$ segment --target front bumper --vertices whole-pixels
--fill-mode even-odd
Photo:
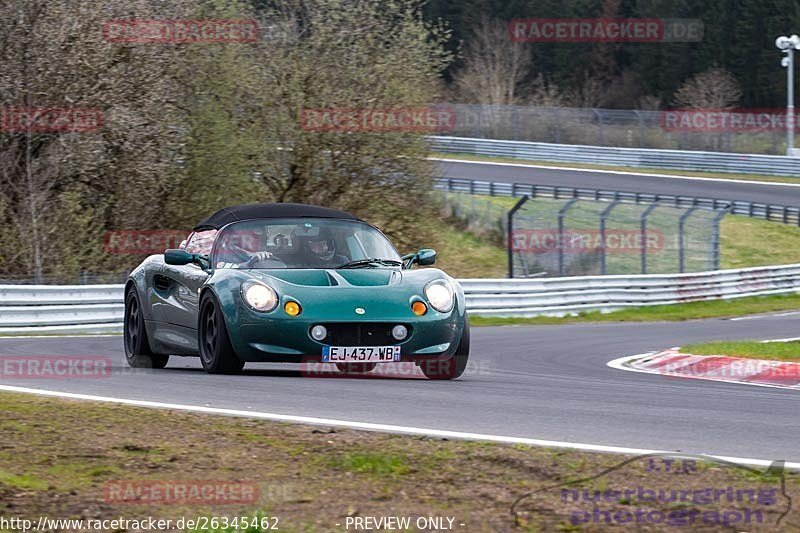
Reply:
[[[450,358],[456,351],[464,326],[464,318],[453,311],[447,314],[434,313],[411,320],[406,317],[400,320],[374,318],[369,320],[318,320],[311,317],[274,320],[265,318],[257,322],[242,322],[231,334],[232,346],[241,360],[251,362],[320,362],[324,345],[342,345],[332,338],[317,341],[310,337],[310,330],[314,325],[334,322],[338,326],[371,326],[401,324],[406,325],[410,331],[409,337],[400,342],[381,337],[372,338],[368,335],[363,335],[358,338],[351,336],[345,341],[347,346],[368,346],[401,345],[401,361],[441,360]],[[377,328],[368,327],[363,329],[372,331]]]

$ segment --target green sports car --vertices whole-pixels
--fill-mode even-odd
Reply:
[[[412,269],[414,265],[431,266],[437,254],[428,248],[402,257],[380,230],[346,212],[315,206],[285,203],[241,205],[222,209],[196,226],[181,247],[148,257],[130,275],[125,286],[124,349],[130,366],[164,368],[170,355],[197,356],[208,373],[237,373],[249,362],[335,363],[341,372],[369,372],[381,364],[411,360],[430,379],[457,379],[465,370],[469,355],[470,335],[463,291],[458,282],[436,268]]]

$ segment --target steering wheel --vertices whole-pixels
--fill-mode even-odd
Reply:
[[[286,264],[281,260],[275,257],[274,255],[270,258],[259,260],[251,254],[242,248],[234,244],[229,244],[228,248],[243,262],[245,267],[251,268],[258,264],[260,268],[285,268]],[[275,263],[275,265],[263,265],[263,263]]]
[[[251,254],[246,251],[240,247],[230,242],[226,247],[232,252],[243,262],[248,262],[248,263],[254,259]]]

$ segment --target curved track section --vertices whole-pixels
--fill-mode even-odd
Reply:
[[[107,356],[114,364],[111,374],[95,379],[41,379],[0,377],[0,384],[82,394],[216,408],[419,428],[638,449],[679,451],[727,456],[800,462],[800,425],[797,418],[800,396],[794,391],[621,372],[605,365],[611,359],[684,343],[716,339],[775,338],[797,330],[798,320],[795,316],[770,316],[748,321],[714,320],[673,323],[574,324],[556,326],[473,328],[473,359],[464,377],[453,382],[390,378],[305,378],[296,365],[249,364],[240,376],[205,375],[196,359],[174,357],[165,370],[133,370],[125,365],[121,337],[0,338],[0,364],[24,355]]]

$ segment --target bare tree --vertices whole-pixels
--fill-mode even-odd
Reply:
[[[463,100],[470,103],[513,105],[528,96],[522,82],[530,69],[532,62],[531,50],[522,43],[512,41],[507,29],[507,25],[500,21],[483,18],[464,47],[464,66],[454,74],[454,81],[457,92]]]
[[[102,233],[106,227],[152,219],[170,167],[170,138],[163,127],[174,117],[169,101],[173,76],[168,75],[175,59],[159,47],[110,44],[103,37],[104,24],[114,18],[155,18],[150,0],[132,0],[124,5],[110,0],[92,3],[36,0],[21,1],[1,0],[0,9],[0,111],[6,116],[12,108],[37,109],[96,110],[103,126],[92,131],[42,131],[36,127],[8,128],[0,133],[0,215],[14,231],[0,271],[7,274],[26,273],[39,280],[70,262],[76,270],[89,267],[108,259],[102,255]]]
[[[689,109],[729,109],[735,107],[739,102],[742,94],[739,83],[731,73],[721,67],[714,67],[694,76],[682,84],[675,94],[674,100],[677,107]]]
[[[526,88],[527,97],[524,102],[529,105],[544,107],[560,107],[564,105],[564,98],[559,89],[554,84],[546,82],[540,73]]]
[[[380,226],[402,245],[409,246],[430,235],[415,213],[429,205],[432,168],[426,157],[428,146],[425,131],[371,131],[367,128],[332,132],[311,131],[302,124],[304,110],[391,110],[427,108],[436,99],[442,73],[451,58],[442,45],[450,35],[443,27],[423,21],[419,0],[364,0],[356,3],[342,0],[293,0],[262,16],[269,37],[254,52],[253,78],[249,81],[251,98],[246,107],[254,128],[263,131],[260,138],[267,139],[255,161],[270,199],[336,206],[360,214]]]
[[[81,132],[0,131],[0,275],[32,275],[37,281],[53,275],[72,279],[79,271],[129,267],[133,258],[104,255],[101,237],[107,229],[150,229],[188,227],[211,211],[237,202],[294,201],[328,205],[350,210],[384,227],[400,244],[411,246],[434,234],[432,222],[420,224],[419,211],[436,212],[429,181],[432,174],[425,131],[310,131],[301,124],[304,109],[363,109],[370,110],[424,108],[437,99],[442,72],[452,58],[443,45],[450,35],[443,27],[423,21],[420,0],[289,0],[258,9],[246,0],[101,0],[79,3],[68,0],[0,0],[0,107],[95,109],[102,113],[102,128]],[[255,19],[261,22],[258,41],[207,45],[108,42],[103,36],[103,26],[113,19]]]

